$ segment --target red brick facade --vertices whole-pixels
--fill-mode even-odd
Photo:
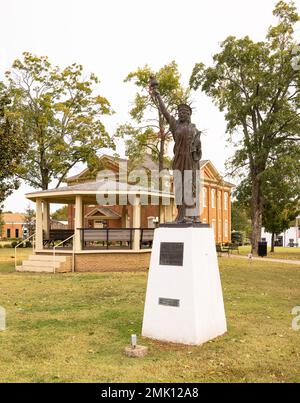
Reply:
[[[1,239],[2,238],[22,238],[23,236],[24,224],[25,226],[24,219],[24,215],[20,213],[4,213],[3,212],[2,217],[4,223],[2,227]]]

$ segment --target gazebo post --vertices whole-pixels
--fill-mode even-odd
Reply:
[[[78,229],[83,227],[83,203],[82,196],[78,195],[76,195],[75,204],[75,214],[74,231],[75,237],[74,241],[75,245],[75,251],[81,251],[82,249],[81,235],[81,231]]]
[[[42,202],[41,198],[37,198],[36,201],[36,250],[42,250],[43,248],[43,217],[42,206]]]
[[[163,224],[164,222],[165,224],[165,211],[166,207],[167,206],[163,205],[163,200],[164,199],[160,198],[160,202],[159,215],[159,223]]]
[[[172,211],[173,213],[173,207],[172,200],[170,200],[170,204],[168,205],[163,206],[165,207],[165,222],[172,222],[173,220],[173,216]]]
[[[43,202],[43,229],[45,236],[46,240],[47,239],[49,238],[50,224],[50,205],[48,202],[44,201]]]
[[[133,228],[141,228],[141,211],[140,196],[136,195],[134,200],[133,211]],[[133,250],[137,250],[136,251],[140,250],[140,230],[136,230],[134,231],[133,244]]]

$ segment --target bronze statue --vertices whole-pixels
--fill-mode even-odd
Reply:
[[[200,169],[199,164],[202,154],[200,136],[200,132],[191,121],[192,110],[189,105],[183,104],[178,105],[178,120],[175,119],[168,111],[158,91],[158,84],[155,78],[151,78],[149,89],[150,93],[158,105],[160,111],[167,121],[175,143],[174,148],[174,155],[172,167],[174,174],[175,197],[178,213],[175,221],[178,223],[200,222],[199,217],[199,191],[198,193],[200,179],[199,171]]]

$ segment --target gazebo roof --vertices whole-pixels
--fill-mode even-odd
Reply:
[[[76,196],[80,195],[83,197],[83,201],[87,203],[95,203],[98,195],[131,195],[150,196],[166,198],[174,198],[174,194],[172,193],[161,192],[155,189],[151,189],[138,185],[131,185],[127,183],[108,180],[104,180],[82,183],[70,186],[61,187],[54,189],[34,192],[26,194],[27,199],[34,201],[39,198],[43,199],[51,203],[55,203],[74,204]]]

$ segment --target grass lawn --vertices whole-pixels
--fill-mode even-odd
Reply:
[[[13,248],[0,248],[0,275],[1,273],[10,272],[14,272],[15,268],[14,266],[15,258],[15,249]],[[32,248],[25,248],[19,247],[21,248],[17,248],[17,265],[21,264],[22,260],[25,260],[31,253],[32,255]]]
[[[268,247],[268,256],[265,258],[284,259],[300,260],[300,248],[279,247],[275,247],[275,249],[274,254],[270,252],[271,247]],[[249,246],[240,246],[239,248],[239,252],[242,255],[247,255],[251,252],[251,247]],[[238,253],[237,251],[233,251],[234,255]]]
[[[274,263],[254,262],[250,265],[248,261],[224,258],[219,258],[229,332],[224,336],[201,346],[185,346],[138,338],[140,344],[149,346],[149,354],[145,358],[135,359],[124,356],[123,349],[128,343],[132,333],[140,334],[142,322],[147,273],[59,274],[30,274],[9,272],[13,269],[12,263],[0,263],[4,270],[0,274],[0,305],[7,309],[7,330],[0,333],[0,382],[70,382],[74,381],[101,382],[247,382],[256,381],[277,382],[300,382],[300,331],[296,332],[291,327],[292,318],[291,311],[294,306],[300,306],[300,271],[297,267]]]

